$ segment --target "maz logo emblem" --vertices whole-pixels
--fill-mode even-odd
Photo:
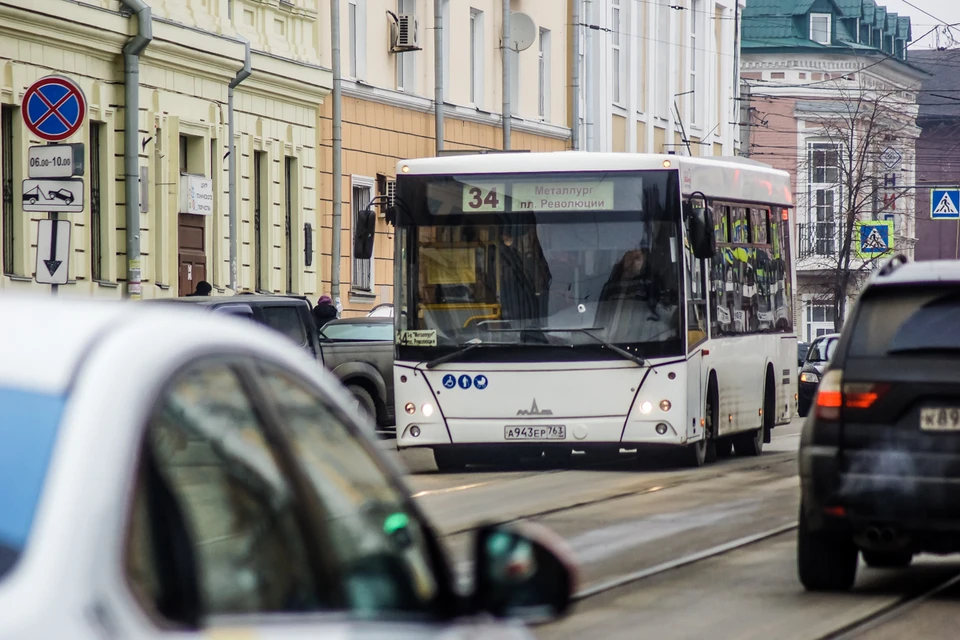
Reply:
[[[522,409],[517,412],[517,416],[528,415],[553,415],[552,410],[548,409],[540,410],[535,399],[534,398],[531,408],[528,410]]]

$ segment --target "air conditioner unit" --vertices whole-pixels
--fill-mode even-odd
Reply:
[[[407,14],[402,14],[398,15],[388,12],[391,21],[390,30],[390,52],[397,53],[421,50],[419,43],[419,23],[415,16]]]
[[[382,213],[381,217],[385,217],[385,212],[388,207],[393,207],[395,203],[396,189],[396,179],[387,179],[386,185],[387,207],[385,208],[381,208]]]

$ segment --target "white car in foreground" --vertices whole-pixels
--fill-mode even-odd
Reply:
[[[458,595],[439,541],[394,470],[361,429],[347,393],[337,382],[282,337],[238,319],[158,306],[4,297],[0,299],[0,634],[3,640],[135,638],[485,638],[530,637],[518,621],[553,619],[566,611],[573,588],[573,571],[558,543],[542,530],[487,526],[477,532],[473,594]]]

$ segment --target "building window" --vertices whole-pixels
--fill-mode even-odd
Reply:
[[[357,222],[359,212],[365,210],[371,201],[374,181],[364,178],[354,177],[352,183],[352,228],[354,237],[358,227]],[[362,259],[354,257],[352,261],[352,269],[351,290],[367,293],[373,291],[372,264],[374,258]]]
[[[266,153],[262,151],[254,151],[253,200],[253,253],[254,291],[258,292],[262,290],[262,234],[262,215],[264,207],[263,201],[267,190],[264,183],[266,176]]]
[[[416,92],[415,65],[415,52],[396,53],[397,75],[397,85],[398,89],[411,93]],[[398,0],[398,14],[403,15],[415,15],[415,0]]]
[[[831,14],[815,14],[810,14],[810,39],[818,43],[825,45],[831,44]]]
[[[822,257],[835,256],[837,249],[837,224],[842,190],[840,182],[840,153],[838,145],[831,143],[817,143],[808,143],[807,155],[808,171],[808,222],[801,234],[801,257],[818,256]]]
[[[657,35],[656,46],[657,50],[656,59],[656,115],[661,118],[668,118],[670,99],[669,84],[670,50],[672,40],[670,36],[670,20],[671,0],[659,0],[657,7]]]
[[[823,335],[835,332],[835,310],[833,304],[820,303],[809,300],[806,304],[806,334],[807,342],[811,343],[817,338]]]
[[[179,135],[179,171],[181,175],[188,173],[189,161],[189,150],[190,144],[189,137],[185,135]]]
[[[101,191],[102,187],[101,176],[101,134],[104,124],[97,122],[90,122],[89,138],[90,194],[91,225],[90,230],[91,272],[91,281],[103,281],[102,222]]]
[[[293,224],[293,206],[296,184],[296,159],[291,157],[286,157],[284,165],[285,223],[286,282],[286,293],[294,293],[294,257],[292,228]]]
[[[366,0],[349,0],[348,7],[348,35],[349,73],[350,77],[360,80],[366,78],[366,34],[367,30],[366,19]]]
[[[478,107],[482,107],[484,92],[484,16],[482,11],[471,9],[470,18],[470,97],[471,103]]]
[[[623,74],[624,70],[621,55],[621,36],[620,32],[621,24],[621,9],[619,0],[612,0],[611,13],[611,65],[613,89],[613,102],[617,104],[622,104],[623,100]]]
[[[690,19],[690,52],[689,56],[690,64],[689,85],[687,89],[689,98],[691,124],[698,124],[700,120],[698,106],[697,93],[700,88],[698,84],[698,73],[703,66],[702,57],[702,44],[700,35],[701,31],[702,2],[698,0],[691,0]]]
[[[442,34],[442,72],[443,84],[445,88],[445,98],[450,95],[450,32],[451,28],[450,13],[450,0],[443,0],[441,8]]]
[[[2,192],[2,220],[0,220],[0,233],[2,233],[3,269],[4,274],[15,274],[14,195],[14,141],[14,124],[17,108],[9,105],[1,105],[0,110],[0,155],[2,159],[0,163],[0,192]]]
[[[538,114],[543,119],[549,119],[550,115],[551,91],[551,34],[549,30],[545,29],[540,29],[539,34],[539,83],[538,81],[539,109]]]

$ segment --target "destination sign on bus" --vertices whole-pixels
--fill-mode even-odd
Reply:
[[[510,199],[509,211],[614,211],[614,184],[611,180],[602,182],[596,181],[530,182],[524,181],[509,185],[509,194],[505,183],[463,184],[462,211],[466,213],[475,212],[479,213],[506,212],[507,200]]]

